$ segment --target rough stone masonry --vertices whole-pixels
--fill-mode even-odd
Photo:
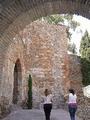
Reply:
[[[4,102],[6,99],[6,105],[7,107],[13,104],[20,104],[21,106],[22,102],[23,102],[27,100],[28,86],[28,80],[29,74],[31,75],[32,79],[33,107],[34,108],[40,108],[41,106],[41,96],[43,95],[45,88],[49,88],[52,92],[54,96],[54,100],[53,107],[56,108],[60,108],[64,107],[64,101],[65,103],[63,96],[67,91],[73,84],[72,80],[75,80],[78,85],[77,92],[79,87],[81,91],[81,82],[82,78],[80,68],[80,64],[77,59],[73,59],[73,57],[67,54],[67,41],[68,43],[67,36],[66,27],[61,25],[50,25],[46,23],[38,21],[34,22],[27,26],[15,36],[9,45],[5,53],[4,54],[3,68],[2,75],[1,87],[0,89],[1,93],[0,95],[2,99],[4,96]],[[3,102],[1,102],[1,105],[3,105]],[[73,73],[71,71],[72,69]],[[78,76],[75,75],[78,74]]]

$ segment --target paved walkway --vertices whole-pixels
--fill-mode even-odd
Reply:
[[[38,110],[34,109],[32,110],[21,110],[13,111],[10,115],[3,119],[4,120],[45,120],[44,115],[44,114],[43,110]],[[61,109],[57,109],[59,110],[52,110],[51,115],[51,120],[70,120],[69,113],[68,112]],[[76,120],[80,120],[80,119],[76,117]]]

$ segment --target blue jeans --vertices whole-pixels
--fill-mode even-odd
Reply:
[[[77,105],[73,105],[69,104],[68,106],[70,115],[71,120],[75,120],[75,114],[77,109]]]

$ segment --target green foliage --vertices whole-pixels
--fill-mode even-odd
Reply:
[[[90,84],[90,36],[87,31],[86,31],[83,37],[82,38],[80,46],[80,51],[82,60],[81,58],[82,69],[81,67],[83,78],[83,83],[85,86]]]
[[[68,44],[68,49],[71,53],[76,54],[77,54],[76,50],[76,46],[73,42],[72,44]]]
[[[64,25],[65,20],[68,24],[67,26],[72,29],[75,30],[77,26],[81,25],[77,22],[73,20],[73,15],[69,15],[69,14],[62,15],[56,14],[57,15],[52,15],[45,17],[43,17],[39,20],[43,20],[42,19],[48,23],[51,24],[57,24],[55,25],[62,23]]]
[[[63,23],[64,23],[64,21],[63,17],[57,14],[58,15],[53,15],[45,17],[43,17],[43,21],[44,19],[47,23],[52,24],[56,24],[56,25],[60,23],[60,22]]]
[[[85,59],[90,60],[89,58],[90,56],[90,36],[87,31],[86,31],[83,37],[82,38],[80,46],[80,51],[82,59],[83,58],[87,58]]]
[[[28,99],[27,103],[28,109],[32,109],[32,80],[31,75],[29,75],[28,84]]]
[[[72,20],[70,23],[70,27],[75,31],[76,27],[81,25],[77,22]]]
[[[73,19],[73,15],[65,14],[64,17],[66,19],[69,21],[71,21]]]
[[[59,15],[61,14],[55,14],[57,15],[52,15],[45,17],[43,17],[39,20],[45,21],[50,24],[57,24],[55,25],[61,24],[65,25],[67,22],[67,29],[66,33],[67,31],[67,35],[69,42],[71,39],[71,35],[72,35],[70,31],[68,30],[73,29],[71,30],[75,31],[76,27],[80,25],[79,23],[73,20],[73,15],[65,14]],[[68,51],[69,49],[71,53],[72,50],[72,53],[76,54],[76,46],[71,44],[72,45],[69,45],[68,49],[69,47]]]
[[[66,20],[68,24],[68,27],[72,29],[74,32],[76,28],[76,27],[81,25],[79,24],[81,23],[77,23],[79,22],[73,20],[73,15],[66,14],[64,15],[63,16],[64,20]]]
[[[83,85],[88,86],[86,85],[90,85],[90,62],[85,59],[86,58],[81,58],[81,70],[83,78],[83,82],[82,80],[83,84]]]

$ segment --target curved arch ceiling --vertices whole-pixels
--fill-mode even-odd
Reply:
[[[39,18],[40,17],[49,15],[54,14],[63,14],[67,13],[72,14],[78,14],[90,19],[90,0],[0,0],[0,37],[2,37],[6,30],[7,38],[9,37],[7,36],[14,36],[17,32],[25,27],[25,25],[29,24],[30,22],[35,20]]]

